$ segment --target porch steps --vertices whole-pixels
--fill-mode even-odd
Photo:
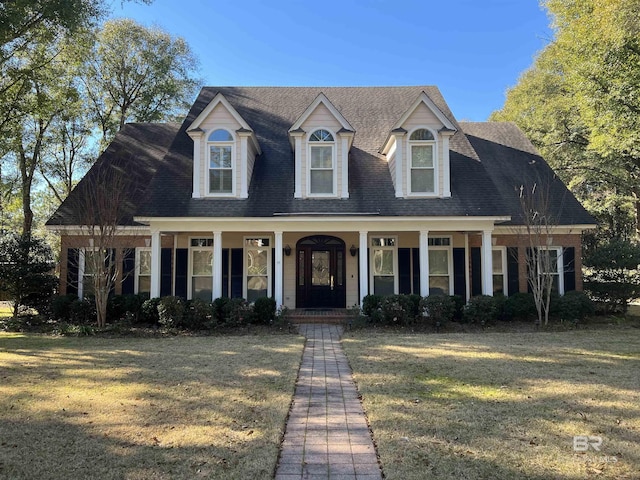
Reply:
[[[346,309],[328,308],[313,308],[303,309],[305,308],[291,310],[288,316],[291,323],[294,324],[302,324],[306,323],[315,324],[338,324],[343,325],[348,322],[348,315]]]

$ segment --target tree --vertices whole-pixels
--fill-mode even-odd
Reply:
[[[492,115],[492,119],[513,121],[521,127],[552,166],[581,200],[586,200],[596,193],[603,197],[617,197],[613,204],[620,206],[633,201],[636,231],[639,227],[640,203],[640,82],[640,18],[637,14],[640,8],[640,0],[549,0],[544,3],[552,16],[555,38],[538,56],[533,66],[521,76],[517,85],[508,91],[504,107]],[[614,209],[603,213],[608,227],[622,226],[623,230],[611,232],[606,236],[624,235],[626,210]],[[617,213],[622,214],[620,218],[611,217]]]
[[[42,310],[52,295],[58,282],[56,277],[52,273],[54,266],[51,250],[47,244],[40,239],[22,237],[14,233],[1,235],[0,240],[0,291],[7,293],[12,302],[13,315],[15,319],[20,312],[30,307]]]
[[[165,120],[186,111],[190,102],[195,95],[198,82],[192,75],[197,66],[197,62],[187,43],[181,38],[175,38],[158,28],[147,28],[129,19],[109,20],[96,35],[96,43],[85,74],[85,93],[90,106],[90,113],[100,128],[104,145],[108,143],[126,122],[149,122]]]

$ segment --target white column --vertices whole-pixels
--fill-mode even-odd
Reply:
[[[369,283],[368,260],[368,231],[359,231],[359,250],[358,254],[359,268],[360,303],[361,307],[363,304],[363,298],[369,294]]]
[[[161,270],[160,272],[161,264],[161,236],[160,231],[151,231],[151,275],[150,298],[156,298],[160,297],[161,291]]]
[[[492,230],[482,230],[482,256],[481,260],[482,270],[482,286],[483,294],[493,296],[493,273],[492,250]]]
[[[348,188],[349,184],[348,179],[349,179],[348,172],[348,163],[349,141],[349,137],[345,135],[341,135],[341,145],[342,153],[341,157],[342,167],[341,178],[342,176],[342,185],[341,198],[349,198],[349,192]]]
[[[297,134],[294,138],[295,147],[294,158],[294,169],[295,187],[294,198],[302,198],[302,174],[301,176],[302,168],[302,134]]]
[[[279,231],[275,231],[275,273],[274,271],[275,278],[275,291],[273,295],[276,303],[276,307],[280,307],[283,303],[283,232]]]
[[[428,245],[428,230],[421,230],[419,233],[419,252],[420,274],[420,295],[424,297],[429,295],[429,268]]]
[[[213,234],[214,238],[213,243],[213,254],[212,277],[212,301],[222,296],[222,231],[214,231]]]
[[[470,275],[470,264],[469,257],[470,253],[469,244],[469,235],[466,231],[464,235],[465,239],[465,259],[464,263],[465,273],[465,288],[466,296],[465,300],[468,302],[470,298],[471,294]]]
[[[396,145],[395,158],[396,165],[396,169],[395,173],[396,177],[395,181],[396,187],[396,197],[401,198],[404,196],[403,183],[403,175],[405,167],[407,162],[404,157],[404,142],[405,134],[395,134]]]
[[[248,134],[240,134],[240,164],[241,187],[240,198],[248,198],[248,166],[247,162],[248,158],[248,149],[247,145],[248,139]]]

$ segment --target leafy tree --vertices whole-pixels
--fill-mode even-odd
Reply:
[[[197,66],[197,62],[187,43],[181,38],[175,38],[158,28],[147,28],[129,19],[107,21],[97,34],[95,46],[85,74],[85,94],[88,100],[90,113],[100,127],[104,143],[108,143],[127,121],[148,122],[165,120],[185,111],[195,94],[198,82],[192,75]]]
[[[14,319],[23,310],[30,307],[41,310],[48,302],[51,297],[58,282],[56,278],[52,273],[54,266],[51,251],[48,245],[40,239],[24,237],[14,234],[4,234],[0,239],[0,290],[6,293],[12,301]]]
[[[640,297],[640,272],[637,268],[640,264],[640,244],[622,239],[612,239],[590,252],[584,259],[584,263],[588,268],[585,286],[596,299],[619,308],[626,313],[630,301]]]

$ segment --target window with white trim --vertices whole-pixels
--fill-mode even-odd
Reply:
[[[397,237],[372,237],[370,240],[370,261],[371,283],[373,287],[373,294],[380,295],[392,295],[398,291],[396,271],[397,272]]]
[[[492,264],[493,272],[492,276],[493,280],[493,293],[507,295],[508,292],[507,287],[507,273],[506,266],[507,268],[506,247],[494,247],[492,250]]]
[[[141,247],[135,249],[135,292],[138,294],[150,294],[151,280],[151,248],[139,248]]]
[[[209,163],[208,176],[208,194],[232,194],[234,190],[233,167],[234,139],[229,131],[222,129],[217,129],[210,133],[207,143]]]
[[[261,237],[259,238],[245,238],[244,242],[245,264],[245,287],[244,298],[251,303],[257,299],[263,297],[269,297],[271,294],[271,257],[270,238]]]
[[[428,237],[428,244],[429,274],[429,295],[440,294],[448,295],[452,294],[453,288],[453,273],[452,246],[451,237]]]
[[[562,247],[541,247],[538,257],[538,271],[540,274],[552,276],[552,290],[560,295],[564,295],[564,281],[563,270],[564,272],[563,262]]]
[[[335,171],[335,141],[333,136],[328,130],[320,129],[311,133],[309,137],[309,195],[334,195]]]
[[[212,302],[213,262],[213,238],[190,238],[189,264],[190,282],[190,298],[194,299],[199,298],[208,302]]]
[[[434,134],[427,129],[416,129],[409,137],[410,163],[410,168],[409,191],[414,194],[432,194],[436,192],[435,157],[436,146]]]

